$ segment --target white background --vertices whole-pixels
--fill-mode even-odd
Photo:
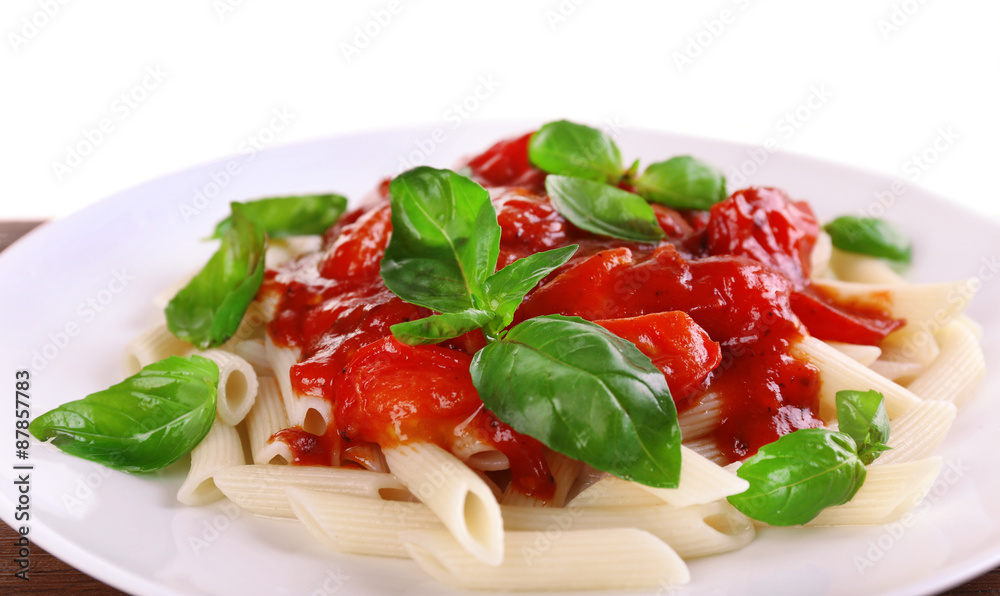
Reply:
[[[251,139],[271,147],[343,133],[416,124],[451,128],[470,119],[574,119],[598,125],[651,128],[762,145],[770,139],[780,148],[881,171],[910,185],[919,184],[992,217],[1000,216],[995,184],[1000,130],[1000,3],[986,0],[850,0],[835,2],[780,0],[720,0],[696,3],[557,0],[486,2],[380,0],[371,2],[228,0],[183,0],[170,2],[5,0],[0,9],[3,139],[0,145],[0,219],[64,216],[119,190],[180,169],[252,149]]]

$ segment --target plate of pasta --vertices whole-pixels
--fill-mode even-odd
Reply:
[[[151,181],[35,231],[0,256],[0,276],[24,283],[5,297],[3,362],[16,378],[26,457],[4,452],[3,519],[52,553],[103,581],[136,594],[334,594],[629,591],[639,594],[931,594],[1000,563],[1000,479],[993,468],[1000,445],[999,375],[986,365],[997,360],[997,224],[886,176],[758,148],[642,130],[611,130],[558,120],[538,126],[495,123],[456,128],[428,155],[414,149],[429,131],[414,129],[357,134],[233,158]],[[30,508],[17,490],[24,473],[30,477]]]

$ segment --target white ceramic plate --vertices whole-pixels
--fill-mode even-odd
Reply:
[[[383,177],[397,173],[406,159],[448,167],[460,155],[480,151],[496,140],[532,129],[523,124],[470,125],[440,131],[415,129],[348,136],[239,157],[154,180],[31,233],[0,256],[0,277],[3,281],[1,372],[12,391],[16,369],[31,369],[32,416],[120,381],[120,353],[128,340],[159,319],[150,301],[167,284],[202,265],[214,247],[198,242],[226,212],[228,201],[330,189],[358,199]],[[319,547],[297,523],[251,517],[221,503],[199,508],[181,507],[173,498],[184,474],[183,464],[145,477],[117,473],[35,443],[31,449],[30,538],[60,558],[107,583],[136,594],[449,594],[408,561],[334,555]],[[911,523],[880,527],[765,530],[752,545],[740,551],[691,563],[692,584],[658,593],[702,595],[925,594],[942,590],[1000,564],[1000,475],[996,471],[996,454],[1000,452],[1000,371],[993,369],[970,405],[961,412],[941,452],[946,466],[937,484]],[[982,288],[969,313],[986,328],[984,347],[989,365],[999,363],[1000,283],[995,279],[999,226],[912,187],[890,204],[886,216],[909,233],[916,245],[912,280],[933,282],[980,275]],[[624,131],[619,142],[627,159],[641,157],[645,163],[680,153],[695,154],[729,171],[731,165],[757,171],[748,182],[784,187],[795,197],[809,199],[821,218],[877,207],[876,192],[886,199],[890,178],[798,156],[772,154],[750,147],[641,131]],[[17,495],[13,480],[14,450],[11,440],[0,452],[0,517],[12,524]],[[3,408],[3,428],[12,429],[12,402]]]

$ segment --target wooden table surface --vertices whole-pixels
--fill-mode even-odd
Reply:
[[[18,570],[14,560],[17,556],[17,533],[5,524],[0,524],[0,594],[52,594],[63,593],[84,596],[96,596],[119,595],[124,593],[93,578],[59,560],[34,544],[31,545],[29,580],[25,581],[12,575]],[[1000,596],[1000,567],[942,594],[949,596],[962,596],[979,595]],[[39,224],[41,222],[0,222],[0,251]]]

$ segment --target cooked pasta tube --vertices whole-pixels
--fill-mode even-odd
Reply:
[[[830,270],[841,280],[847,282],[890,285],[905,283],[905,279],[895,271],[882,259],[845,251],[834,248],[831,252],[829,262]]]
[[[303,488],[318,491],[367,497],[373,499],[382,497],[403,498],[409,495],[404,486],[390,474],[372,472],[365,470],[312,466],[243,465],[228,468],[215,473],[215,484],[225,496],[244,509],[258,515],[274,517],[294,517],[285,492],[288,487]]]
[[[685,446],[705,458],[721,466],[725,466],[728,462],[728,458],[721,451],[714,435],[711,434],[688,441],[683,441]]]
[[[677,488],[669,489],[638,485],[643,489],[675,507],[680,507],[711,502],[746,491],[749,487],[749,482],[727,471],[712,461],[702,456],[688,447],[682,446],[681,451],[682,458],[680,476]]]
[[[707,435],[717,429],[721,415],[721,407],[722,401],[721,394],[715,391],[709,391],[694,405],[678,415],[678,423],[685,441],[696,439]]]
[[[911,391],[927,399],[950,401],[959,407],[967,401],[985,374],[985,362],[982,350],[973,330],[961,322],[956,321],[945,326],[937,332],[936,337],[941,348],[940,356],[907,386]]]
[[[806,359],[819,368],[821,384],[819,393],[820,403],[820,415],[824,420],[831,421],[836,419],[836,392],[842,390],[877,390],[884,396],[886,409],[890,419],[901,414],[921,400],[914,393],[899,385],[881,376],[818,339],[811,337],[806,337],[792,346],[793,354]]]
[[[173,355],[186,355],[194,351],[194,347],[189,343],[178,338],[168,330],[165,324],[161,324],[148,329],[134,339],[126,346],[123,356],[122,366],[126,376],[131,376],[139,372],[143,367]]]
[[[931,487],[941,468],[941,460],[939,456],[910,462],[869,466],[864,483],[852,500],[845,504],[826,508],[815,518],[806,525],[813,526],[865,525],[877,525],[895,521],[914,508]]]
[[[327,425],[333,423],[332,404],[328,401],[318,396],[299,395],[294,392],[291,383],[290,369],[299,359],[302,351],[298,348],[277,346],[268,333],[265,339],[265,353],[280,387],[289,422],[293,426],[298,426],[307,432],[319,435],[324,434]]]
[[[222,498],[223,494],[216,485],[214,478],[219,471],[235,466],[239,466],[245,464],[243,448],[237,430],[216,418],[209,433],[191,453],[191,465],[187,476],[177,493],[177,500],[186,505],[196,506],[210,503]]]
[[[680,507],[662,504],[638,507],[592,508],[588,507],[556,508],[503,507],[504,527],[508,530],[531,531],[577,530],[625,527],[646,530],[667,543],[681,556],[687,559],[735,550],[751,542],[755,535],[753,523],[725,500],[706,504]]]
[[[607,475],[583,490],[577,495],[566,503],[566,508],[585,507],[611,508],[620,507],[624,508],[663,505],[663,500],[645,490],[637,483],[620,479],[611,475]]]
[[[263,339],[246,339],[232,344],[231,351],[251,364],[255,371],[260,376],[273,376],[274,373],[267,358]]]
[[[286,489],[288,501],[293,513],[319,542],[331,550],[347,553],[405,558],[409,555],[400,540],[400,533],[404,531],[435,528],[445,529],[440,520],[426,505],[419,503],[394,501],[318,491],[309,489],[291,487]]]
[[[246,418],[249,443],[254,464],[285,464],[294,461],[290,447],[285,442],[269,440],[273,434],[290,426],[288,421],[280,391],[276,380],[272,377],[259,377],[257,397]]]
[[[502,520],[499,506],[493,493],[480,477],[449,452],[431,443],[411,443],[383,449],[385,457],[391,471],[405,486],[437,515],[459,543],[477,559],[489,565],[498,565],[502,562],[504,553]]]
[[[891,449],[882,453],[872,464],[876,465],[912,461],[928,457],[940,444],[947,434],[957,414],[957,408],[950,402],[938,400],[925,400],[914,406],[895,419],[891,421],[888,445]]]
[[[893,317],[905,319],[908,325],[923,327],[928,324],[938,325],[952,320],[961,314],[971,297],[966,290],[969,284],[967,280],[932,284],[858,283],[829,280],[816,280],[814,283],[817,288],[830,294],[838,300],[851,304],[860,304],[884,310]],[[954,296],[962,296],[963,300],[955,300]]]
[[[217,412],[223,423],[234,426],[243,420],[252,407],[258,391],[258,383],[257,376],[250,364],[242,358],[232,353],[217,349],[210,349],[198,354],[210,359],[218,365],[219,373],[219,382],[217,396]]]
[[[447,532],[439,530],[416,530],[403,533],[402,539],[411,557],[429,574],[440,582],[461,589],[504,591],[522,590],[582,590],[639,588],[686,583],[691,579],[688,568],[681,558],[668,546],[648,532],[629,528],[569,531],[551,537],[543,532],[507,532],[505,536],[506,550],[503,566],[489,566],[473,557]]]
[[[881,348],[875,346],[828,341],[827,344],[857,361],[865,366],[869,366],[878,359],[882,352]]]

